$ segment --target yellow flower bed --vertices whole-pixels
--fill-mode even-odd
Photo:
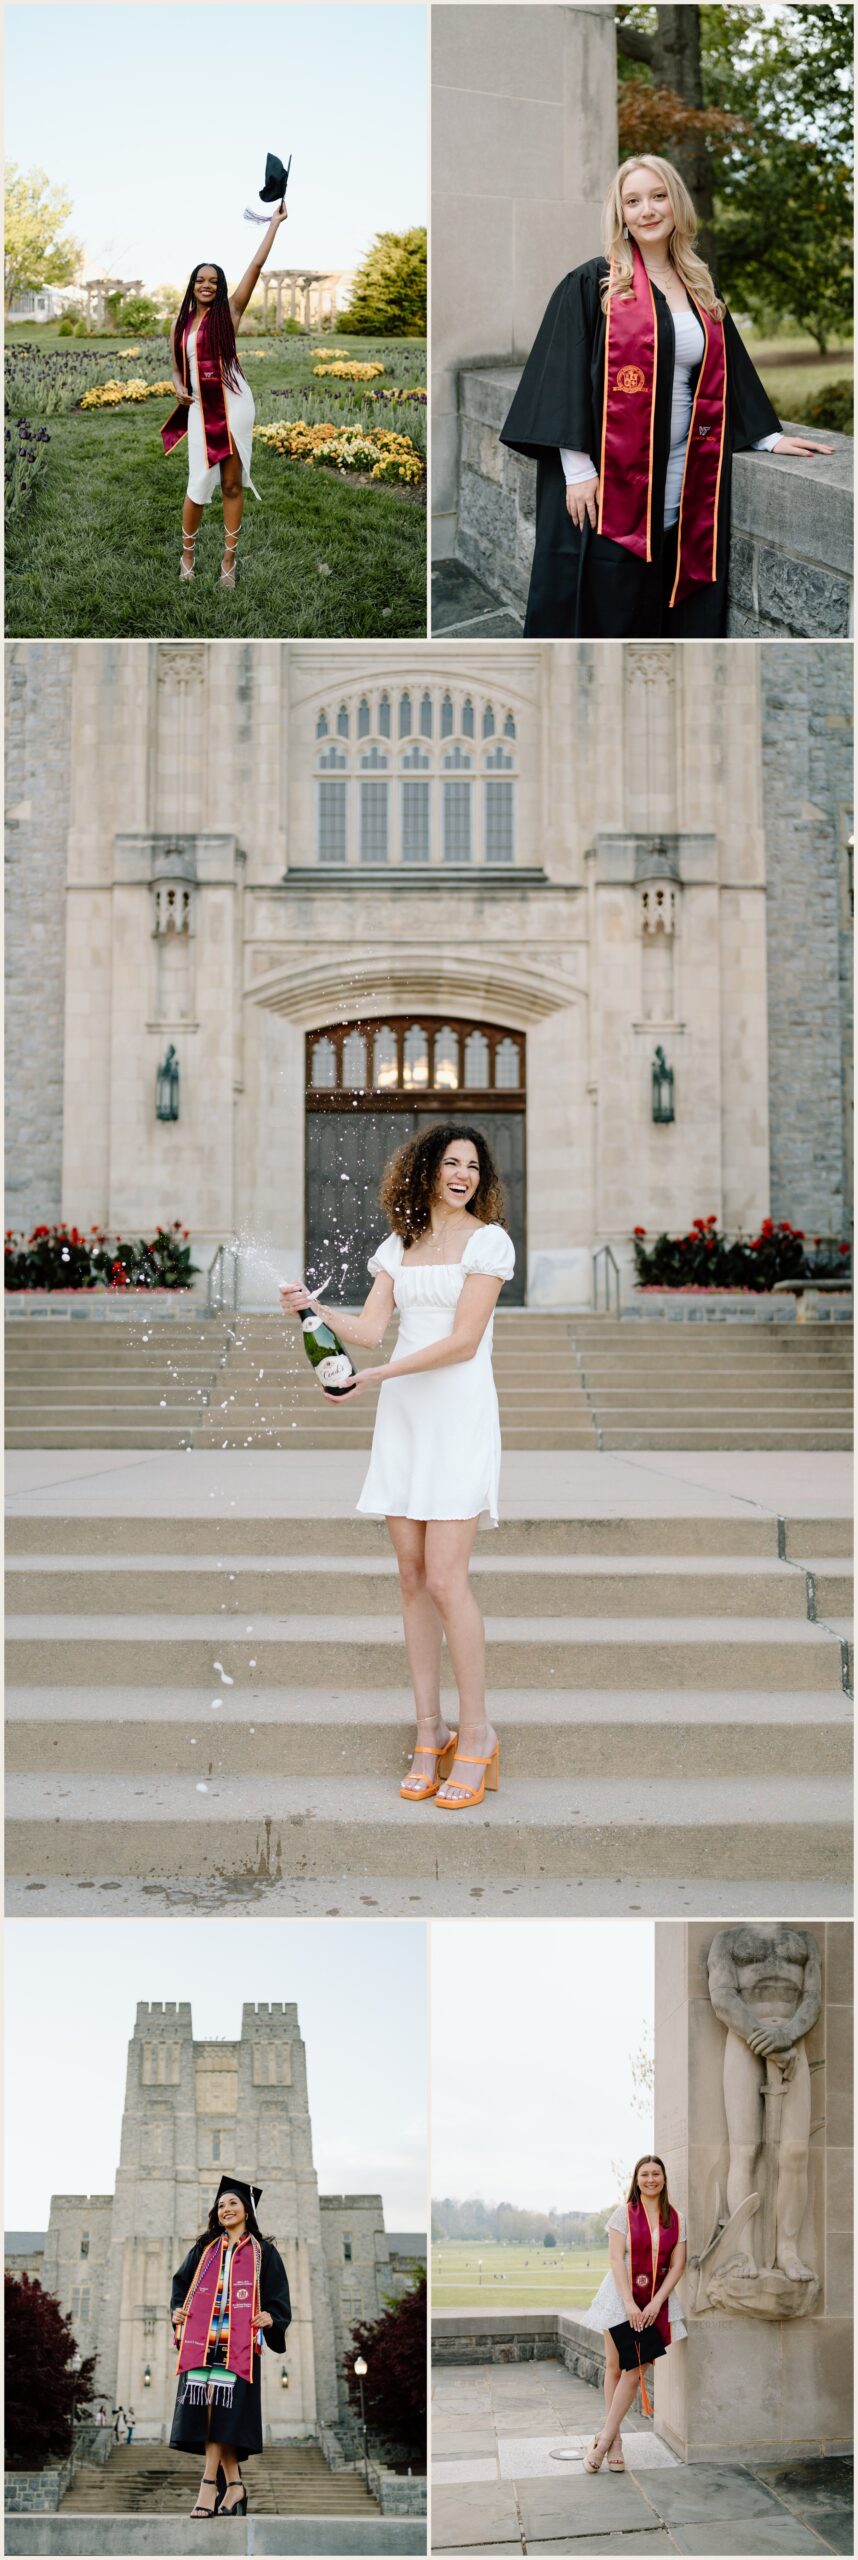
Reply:
[[[83,394],[80,404],[81,409],[101,409],[115,407],[128,402],[138,403],[154,397],[163,397],[174,392],[172,381],[163,380],[150,384],[141,378],[133,377],[124,382],[114,378],[101,385],[93,386]]]
[[[254,430],[256,439],[285,457],[340,470],[367,473],[372,479],[412,487],[421,484],[426,467],[410,438],[385,429],[338,428],[332,423],[312,424],[284,419]]]
[[[384,374],[385,366],[378,362],[362,362],[331,357],[326,357],[315,364],[314,373],[317,378],[356,381],[370,380]]]

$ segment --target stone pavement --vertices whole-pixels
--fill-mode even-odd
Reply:
[[[629,2552],[737,2555],[853,2552],[850,2462],[837,2458],[781,2464],[682,2464],[637,2411],[624,2425],[625,2474],[585,2473],[582,2453],[601,2422],[602,2394],[559,2363],[535,2363],[437,2368],[433,2387],[432,2549],[439,2557],[514,2560],[515,2554],[578,2555]],[[556,2459],[555,2447],[563,2445],[567,2458]]]
[[[485,639],[520,638],[523,631],[523,617],[491,591],[473,571],[455,559],[444,559],[434,564],[432,574],[432,636],[480,638]]]

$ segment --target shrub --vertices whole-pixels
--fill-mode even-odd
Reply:
[[[352,2332],[352,2350],[344,2361],[343,2370],[352,2411],[360,2415],[360,2383],[353,2370],[354,2354],[364,2356],[368,2367],[364,2386],[367,2426],[399,2446],[420,2469],[425,2467],[426,2433],[426,2343],[427,2297],[426,2275],[422,2273],[417,2283],[373,2323],[357,2325]]]
[[[790,417],[795,423],[809,426],[815,429],[852,434],[854,425],[854,387],[851,379],[845,378],[831,382],[803,401],[790,398]]]
[[[386,430],[356,426],[337,428],[330,420],[311,424],[306,419],[282,419],[254,428],[255,438],[285,457],[342,472],[367,474],[373,480],[413,487],[422,484],[425,466],[411,439]]]
[[[9,1229],[5,1241],[5,1288],[27,1290],[120,1288],[129,1286],[141,1290],[157,1287],[189,1289],[198,1270],[191,1260],[188,1233],[177,1220],[168,1228],[158,1227],[152,1241],[112,1239],[96,1223],[87,1234],[64,1222],[54,1226],[37,1224],[26,1239]]]
[[[28,419],[20,418],[13,423],[6,422],[4,438],[4,521],[23,520],[29,511],[47,466],[47,449],[50,439],[46,426],[34,427]]]
[[[806,1235],[786,1221],[776,1224],[766,1217],[756,1237],[730,1240],[719,1230],[716,1215],[695,1219],[688,1234],[673,1238],[662,1232],[651,1246],[646,1243],[646,1229],[634,1229],[633,1244],[638,1287],[681,1288],[733,1288],[758,1293],[772,1289],[777,1281],[841,1278],[849,1276],[849,1246],[816,1237],[809,1250]]]
[[[11,2469],[40,2470],[65,2459],[72,2447],[73,2413],[91,2399],[94,2385],[95,2357],[84,2359],[76,2375],[70,2365],[77,2345],[71,2325],[54,2297],[25,2275],[19,2280],[7,2272],[5,2282],[6,2375],[5,2386],[6,2462]]]

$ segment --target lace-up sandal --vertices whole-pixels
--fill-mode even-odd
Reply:
[[[236,549],[239,537],[239,531],[231,532],[225,529],[224,538],[225,557],[222,563],[219,584],[229,588],[235,588],[236,580]]]
[[[626,2469],[623,2448],[619,2439],[615,2439],[607,2455],[607,2467],[610,2472],[621,2473]]]
[[[598,2436],[594,2435],[593,2439],[583,2455],[583,2468],[589,2472],[594,2473],[600,2469],[605,2458],[604,2453],[598,2451]]]
[[[413,1757],[424,1756],[433,1761],[434,1767],[431,1775],[423,1783],[419,1774],[415,1784],[413,1772],[401,1783],[400,1796],[412,1802],[421,1802],[437,1795],[439,1782],[448,1775],[456,1752],[457,1735],[452,1735],[441,1748],[416,1744]]]
[[[453,1795],[436,1794],[436,1804],[440,1809],[459,1810],[475,1806],[482,1803],[486,1790],[497,1791],[499,1783],[499,1743],[495,1744],[492,1753],[486,1758],[459,1753],[454,1754],[460,1765],[474,1765],[482,1769],[483,1775],[478,1787]],[[451,1780],[452,1784],[458,1789],[459,1780]]]
[[[179,572],[180,582],[190,582],[195,577],[195,550],[196,534],[183,534],[183,548]]]
[[[200,2504],[199,2497],[194,2509],[190,2513],[190,2520],[204,2519],[211,2521],[218,2512],[217,2496],[218,2484],[217,2477],[213,2480],[205,2474],[200,2487],[210,2486],[215,2489],[215,2500],[211,2508]]]

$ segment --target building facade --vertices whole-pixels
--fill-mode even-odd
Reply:
[[[10,647],[8,1226],[58,1217],[128,1235],[180,1217],[203,1264],[222,1240],[239,1239],[245,1304],[275,1304],[278,1279],[302,1274],[344,1296],[358,1293],[378,1230],[377,1179],[393,1145],[438,1116],[484,1127],[505,1175],[520,1298],[543,1308],[590,1305],[594,1248],[608,1242],[628,1270],[634,1226],[677,1231],[712,1211],[730,1233],[751,1232],[769,1211],[818,1234],[842,1236],[849,1220],[849,657],[838,645],[551,644],[314,646],[274,643]],[[179,1064],[179,1120],[156,1117],[156,1075],[170,1046]],[[653,1069],[658,1050],[673,1073],[673,1119],[655,1117]]]
[[[119,2165],[113,2195],[55,2195],[46,2234],[10,2234],[6,2267],[38,2279],[69,2315],[82,2356],[97,2356],[96,2393],[135,2411],[138,2435],[152,2439],[168,2437],[177,2383],[169,2310],[172,2276],[206,2220],[223,2172],[250,2176],[263,2187],[260,2227],[276,2241],[286,2267],[294,2313],[283,2358],[264,2352],[262,2375],[263,2427],[270,2442],[313,2436],[347,2412],[341,2367],[356,2322],[370,2322],[412,2281],[420,2255],[419,2235],[386,2235],[380,2194],[320,2196],[313,2159],[304,2047],[294,2004],[244,2004],[238,2041],[195,2041],[190,2003],[139,2004],[129,2050]]]

